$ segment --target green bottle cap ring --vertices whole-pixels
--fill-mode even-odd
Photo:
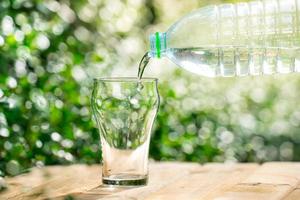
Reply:
[[[156,39],[156,54],[159,59],[161,56],[161,55],[160,52],[161,54],[160,50],[161,52],[160,39],[159,32],[157,32],[155,33]]]

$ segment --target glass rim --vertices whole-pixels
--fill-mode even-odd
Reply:
[[[150,77],[144,77],[141,79],[140,80],[136,77],[102,77],[100,78],[94,78],[94,81],[101,82],[140,82],[138,81],[145,82],[157,82],[158,80],[158,78]]]

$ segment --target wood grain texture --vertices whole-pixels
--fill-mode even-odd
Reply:
[[[294,189],[289,195],[288,194],[286,198],[283,199],[286,200],[299,200],[300,198],[300,188],[298,188]]]
[[[287,197],[283,199],[285,200],[299,200],[300,198],[300,183],[298,183],[297,187],[296,187],[286,196]],[[298,180],[300,181],[299,178]]]
[[[110,198],[121,199],[144,199],[152,193],[154,193],[161,188],[163,188],[171,184],[177,180],[187,176],[191,172],[189,171],[195,170],[201,168],[201,165],[192,163],[154,163],[150,165],[149,178],[149,182],[147,187],[130,188],[121,188],[113,189],[109,187],[101,186],[98,187],[85,192],[81,192],[76,194],[72,194],[72,196],[82,200],[89,199],[93,200],[94,199],[99,199],[99,194],[103,198],[107,198],[112,199]]]
[[[191,171],[188,175],[177,181],[165,187],[153,194],[147,197],[146,199],[171,199],[175,200],[180,199],[187,199],[191,200],[196,199],[209,199],[213,194],[219,190],[223,190],[232,186],[240,182],[250,174],[257,168],[257,164],[238,164],[240,165],[232,164],[227,165],[221,164],[208,164],[200,168]]]
[[[99,185],[101,178],[99,166],[71,165],[73,166],[65,166],[63,167],[59,166],[47,167],[40,169],[34,168],[30,174],[26,174],[22,175],[12,178],[6,179],[9,186],[7,190],[2,194],[0,194],[0,199],[41,199],[52,198],[59,195],[65,195],[79,190],[80,191],[88,190]]]
[[[300,173],[300,163],[278,163],[266,163],[261,166],[255,170],[252,174],[242,181],[227,190],[223,191],[214,197],[213,199],[229,199],[236,200],[234,199],[253,200],[251,199],[260,200],[264,200],[268,199],[273,200],[279,200],[284,199],[296,188],[299,183]],[[300,199],[300,196],[297,197]]]
[[[161,163],[150,163],[149,182],[146,187],[130,187],[114,188],[101,185],[101,166],[97,165],[88,166],[84,165],[58,166],[52,166],[39,169],[37,168],[32,169],[30,173],[6,179],[9,188],[0,194],[0,199],[20,199],[24,200],[41,199],[68,199],[91,200],[105,199],[148,200],[172,199],[177,200],[186,199],[191,200],[195,199],[206,200],[210,199],[217,200],[262,200],[300,200],[300,163],[286,163],[280,162],[270,163],[266,163],[262,165],[254,164],[225,164],[211,163],[203,165],[192,163],[163,162]]]

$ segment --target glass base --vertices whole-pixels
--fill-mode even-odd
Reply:
[[[147,185],[148,179],[148,177],[147,176],[137,175],[114,175],[107,177],[103,177],[102,179],[102,183],[106,185],[113,186],[142,186]]]

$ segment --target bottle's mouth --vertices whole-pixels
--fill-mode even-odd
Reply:
[[[159,58],[165,53],[166,49],[166,33],[162,33],[156,32],[155,34],[151,34],[150,37],[150,50],[149,54],[151,57],[155,57]]]

